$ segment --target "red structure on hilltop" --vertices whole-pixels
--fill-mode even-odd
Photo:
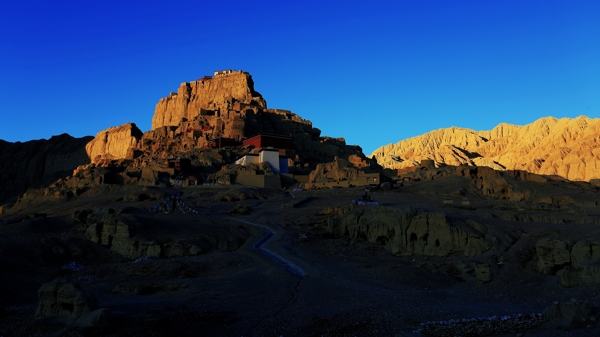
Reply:
[[[243,140],[243,145],[248,146],[252,145],[255,148],[265,148],[270,147],[278,149],[294,149],[292,138],[278,135],[263,134],[259,134],[252,137]]]

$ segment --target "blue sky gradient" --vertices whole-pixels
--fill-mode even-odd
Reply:
[[[191,81],[220,69],[242,69],[254,75],[255,87],[266,99],[269,107],[289,109],[309,120],[327,136],[346,138],[347,143],[360,145],[368,156],[377,147],[441,128],[456,126],[487,131],[502,122],[523,125],[545,116],[574,117],[581,115],[596,118],[600,116],[600,1],[382,1],[372,4],[362,1],[325,2],[227,1],[169,3],[157,1],[131,2],[24,1],[6,3],[0,15],[0,139],[14,142],[51,137],[65,132],[75,136],[93,135],[108,127],[134,121],[143,131],[149,130],[156,103],[184,82]]]

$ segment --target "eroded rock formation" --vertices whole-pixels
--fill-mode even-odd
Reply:
[[[446,166],[437,168],[432,166],[419,165],[421,166],[416,166],[405,172],[402,176],[402,180],[432,180],[447,179],[451,177],[460,177],[469,180],[471,184],[468,189],[469,192],[485,196],[489,196],[499,199],[518,201],[527,200],[534,198],[536,194],[534,188],[548,181],[545,177],[540,176],[523,171],[498,171],[488,167],[475,167],[463,165],[459,166]]]
[[[551,117],[542,118],[528,125],[520,126],[503,123],[488,131],[476,131],[469,129],[454,127],[432,131],[423,135],[404,140],[398,143],[384,146],[374,151],[373,155],[383,167],[400,169],[418,165],[423,158],[433,160],[438,164],[456,165],[487,166],[496,169],[521,170],[544,175],[557,175],[572,180],[588,181],[600,177],[600,119],[591,119],[584,116],[574,118],[565,118],[559,119]]]
[[[514,242],[515,238],[510,235],[480,223],[474,221],[450,223],[444,214],[440,212],[428,212],[410,208],[400,209],[393,207],[362,207],[360,208],[333,210],[339,214],[328,218],[327,228],[333,234],[340,237],[344,236],[356,239],[364,238],[369,242],[382,245],[393,254],[402,256],[419,255],[443,257],[458,253],[466,257],[472,257],[488,253],[501,252]]]
[[[333,162],[317,164],[316,168],[310,173],[309,178],[309,182],[345,181],[351,181],[357,179],[359,175],[364,171],[356,167],[367,168],[370,166],[364,161],[359,161],[356,155],[352,155],[349,157],[356,161],[354,164],[350,161],[336,157]]]
[[[589,304],[585,302],[575,301],[571,301],[569,302],[557,302],[550,305],[544,309],[543,314],[544,322],[543,326],[546,328],[558,328],[562,329],[575,328],[573,327],[588,325],[588,322],[595,322],[596,318],[591,315],[592,311]]]
[[[133,148],[137,148],[138,143],[143,134],[134,123],[126,123],[125,125],[110,128],[99,132],[93,140],[86,145],[86,152],[93,162],[97,162],[103,159],[113,159],[128,158],[128,151]]]
[[[538,259],[538,268],[543,273],[553,275],[558,275],[561,284],[566,287],[572,287],[582,285],[595,285],[600,284],[600,243],[596,241],[583,240],[573,243],[557,239],[546,238],[539,240],[536,244],[536,248]]]
[[[101,245],[127,258],[133,260],[142,257],[174,257],[199,255],[213,250],[224,251],[233,251],[238,249],[249,235],[243,231],[216,230],[213,236],[200,236],[186,240],[159,239],[148,234],[156,231],[152,224],[142,223],[130,214],[122,213],[122,209],[104,209],[82,210],[72,216],[85,226],[85,237],[90,241]]]
[[[96,326],[106,320],[109,313],[107,309],[102,308],[98,309],[98,300],[75,283],[69,282],[62,279],[57,279],[53,281],[45,284],[38,290],[38,295],[40,301],[35,314],[36,318],[46,318],[51,317],[64,319],[71,323],[81,327],[91,327]]]
[[[152,130],[165,126],[177,126],[183,118],[191,120],[200,115],[217,115],[226,114],[234,102],[238,102],[244,105],[255,106],[266,108],[266,102],[259,93],[254,90],[254,84],[250,74],[240,70],[221,74],[217,74],[213,77],[207,76],[196,81],[182,83],[176,94],[172,93],[167,97],[159,100],[152,121]]]

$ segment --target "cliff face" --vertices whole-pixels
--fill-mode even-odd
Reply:
[[[22,143],[21,142],[11,143],[0,140],[0,203],[14,200],[18,194],[23,193],[29,187],[51,182],[62,176],[66,176],[72,173],[74,169],[80,165],[89,164],[90,160],[85,150],[85,146],[93,137],[73,138],[66,133],[49,139],[35,140]]]
[[[85,148],[89,158],[94,162],[104,159],[126,158],[129,149],[137,147],[139,139],[144,135],[134,123],[126,123],[125,125],[110,128],[99,132],[94,139],[87,144]]]
[[[156,129],[164,126],[175,126],[180,124],[182,117],[191,120],[205,110],[209,113],[218,115],[227,113],[234,102],[240,102],[244,104],[266,108],[266,102],[259,93],[254,90],[254,84],[251,75],[245,72],[240,71],[227,74],[221,74],[217,75],[213,78],[204,78],[191,82],[182,83],[176,93],[171,93],[168,97],[160,99],[156,106],[155,112],[152,121],[152,129]]]
[[[404,168],[417,165],[424,159],[434,160],[437,164],[487,166],[496,169],[521,170],[544,175],[558,175],[568,179],[588,181],[600,177],[600,119],[592,119],[581,116],[573,119],[569,118],[558,119],[551,117],[542,118],[530,124],[523,126],[501,124],[489,131],[478,131],[455,127],[437,130],[393,144],[384,146],[374,151],[373,155],[382,166],[389,168]]]

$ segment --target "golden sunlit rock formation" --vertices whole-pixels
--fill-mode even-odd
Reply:
[[[329,162],[338,157],[345,159],[358,168],[367,168],[373,166],[373,161],[365,157],[360,146],[348,146],[343,138],[334,138],[321,136],[321,131],[313,127],[311,122],[288,110],[267,108],[266,102],[260,94],[254,90],[252,76],[247,72],[231,70],[216,71],[213,76],[205,76],[196,81],[182,83],[177,93],[172,93],[167,97],[159,99],[152,121],[152,130],[142,133],[132,122],[99,132],[94,140],[86,146],[86,151],[94,164],[106,164],[109,160],[122,159],[135,160],[129,169],[134,170],[142,167],[151,166],[150,162],[178,156],[192,156],[189,151],[219,147],[215,144],[222,138],[231,146],[242,145],[242,140],[260,133],[273,134],[292,138],[293,148],[286,153],[290,172],[308,174],[319,163]],[[197,159],[203,155],[193,154]]]
[[[183,118],[190,120],[203,113],[217,114],[218,115],[227,113],[234,101],[250,105],[266,108],[266,102],[258,92],[254,91],[254,84],[251,76],[248,72],[227,70],[227,71],[216,72],[214,77],[206,76],[196,81],[181,83],[177,93],[172,93],[167,97],[160,99],[156,106],[155,113],[152,120],[152,130],[164,126],[177,126]]]
[[[111,159],[126,158],[129,149],[136,146],[143,134],[134,123],[127,123],[123,125],[109,128],[98,133],[95,138],[86,145],[86,151],[90,159],[94,162],[103,159]]]
[[[591,119],[584,116],[574,118],[561,118],[546,117],[524,126],[520,126],[503,123],[488,131],[479,131],[454,127],[432,131],[423,135],[404,140],[395,144],[390,144],[377,149],[373,153],[379,164],[388,168],[401,169],[417,165],[423,160],[434,160],[436,164],[486,166],[499,170],[523,170],[537,174],[561,176],[568,179],[587,181],[600,177],[600,119]]]

